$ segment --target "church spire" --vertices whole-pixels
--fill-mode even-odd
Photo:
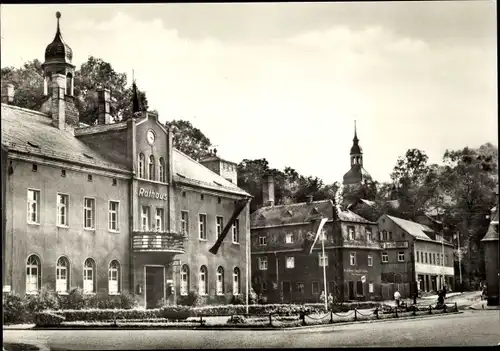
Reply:
[[[355,119],[354,122],[354,137],[353,142],[356,144],[358,144],[359,140],[357,136],[356,121]]]

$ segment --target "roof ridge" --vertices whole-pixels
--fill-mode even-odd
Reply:
[[[30,109],[21,107],[14,105],[3,103],[1,103],[2,107],[5,107],[19,110],[38,115],[50,118],[51,117],[47,114],[43,112]]]
[[[307,204],[317,204],[322,203],[329,202],[332,200],[326,199],[324,200],[319,200],[311,202],[303,202],[297,203],[285,204],[269,206],[264,206],[258,209],[258,210],[262,209],[271,208],[275,208],[289,206],[295,206]]]

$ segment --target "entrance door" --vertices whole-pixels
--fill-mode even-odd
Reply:
[[[348,291],[349,296],[349,300],[355,300],[354,281],[349,281],[348,283],[348,287],[349,293]]]
[[[291,301],[291,285],[289,281],[284,281],[282,282],[283,296],[283,303],[290,303]]]
[[[156,308],[158,303],[164,296],[165,289],[164,284],[164,267],[152,267],[146,266],[146,287],[145,291],[146,295],[146,308]]]

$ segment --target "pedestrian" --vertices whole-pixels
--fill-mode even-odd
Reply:
[[[446,297],[447,289],[446,290],[446,285],[444,285],[443,288],[443,299],[447,298]]]
[[[396,307],[399,308],[400,303],[401,295],[399,292],[399,290],[396,290],[395,294],[394,292],[394,298],[396,303]]]
[[[333,297],[332,293],[329,293],[328,298],[328,304],[330,308],[331,308],[331,307],[333,304]]]
[[[415,305],[417,304],[418,292],[419,291],[415,291],[413,295],[413,304]]]

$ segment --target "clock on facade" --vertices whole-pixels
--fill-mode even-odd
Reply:
[[[148,130],[147,135],[147,142],[151,145],[153,145],[155,141],[155,135],[153,131],[152,130]]]

